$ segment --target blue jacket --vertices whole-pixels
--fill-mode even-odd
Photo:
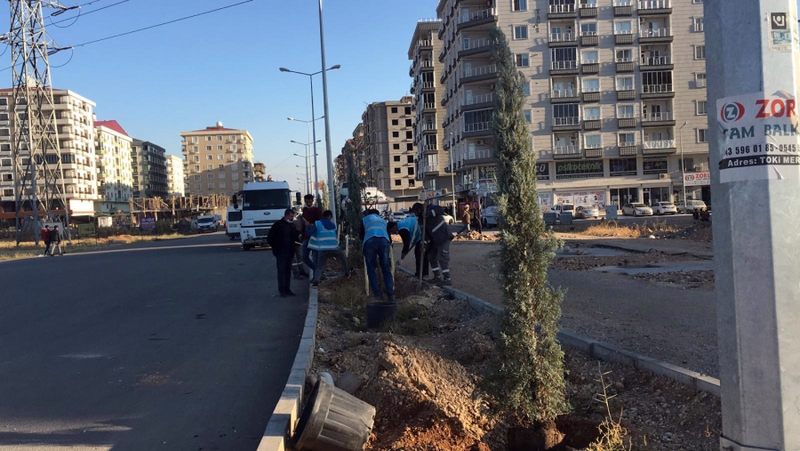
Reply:
[[[333,250],[338,248],[338,240],[336,224],[327,219],[322,219],[307,227],[306,231],[309,238],[308,248],[314,250]]]
[[[387,229],[387,225],[384,219],[377,215],[371,214],[362,218],[362,222],[364,229],[364,243],[366,243],[369,239],[377,237],[384,238],[388,242],[390,242],[390,238]]]

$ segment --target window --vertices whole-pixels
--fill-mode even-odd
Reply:
[[[412,167],[408,167],[407,170],[407,174],[410,175],[414,175],[414,168]]]
[[[707,101],[705,100],[695,101],[696,111],[696,115],[702,116],[707,114]]]
[[[407,151],[412,151],[413,149],[414,144],[412,143],[407,143],[406,148]]]
[[[406,107],[405,110],[404,109],[406,115],[410,115],[412,110],[411,111],[411,107]]]
[[[5,181],[12,181],[13,179],[13,178],[12,174],[8,173],[6,173],[2,175],[2,180]],[[67,178],[72,178],[75,176],[71,177],[67,176]],[[65,173],[67,172],[66,170]]]
[[[391,121],[391,125],[394,126],[398,126],[399,124],[399,120],[395,119],[394,119]]]
[[[622,132],[618,134],[618,146],[633,146],[636,142],[635,137],[635,133],[631,132]]]
[[[400,144],[398,143],[394,143],[393,146],[393,150],[399,150],[400,148]]]
[[[414,163],[414,156],[409,155],[408,157],[407,155],[407,163],[411,164]]]
[[[407,127],[411,127],[412,125],[412,121],[411,119],[407,119],[405,120],[405,124]]]
[[[597,23],[593,22],[589,22],[587,23],[581,23],[580,30],[581,36],[597,36]]]
[[[392,107],[390,111],[391,111],[392,114],[397,114],[398,112],[398,108],[396,107]]]
[[[695,73],[695,88],[705,88],[706,86],[706,73]]]
[[[527,0],[512,0],[512,11],[518,12],[523,11],[527,11]]]
[[[206,135],[206,141],[210,141],[212,140],[212,136],[208,135],[207,137]]]
[[[598,54],[597,50],[585,50],[581,52],[581,64],[598,64]]]
[[[583,86],[582,87],[583,92],[588,93],[595,93],[600,92],[600,83],[599,79],[593,78],[583,79],[582,82]]]
[[[392,131],[392,137],[395,138],[399,138],[399,133],[398,131],[394,131],[393,133]]]
[[[11,151],[10,144],[0,144],[0,151]]]
[[[415,180],[411,179],[412,180],[408,180],[408,186],[411,187],[415,187]]]
[[[9,197],[14,195],[13,189],[4,189],[3,191],[3,195]]]
[[[613,177],[614,176],[620,176],[637,175],[637,158],[621,158],[619,159],[613,159],[609,160],[609,168],[610,170],[609,175]]]
[[[620,63],[629,62],[633,62],[633,50],[630,48],[619,48],[615,50],[615,62]]]
[[[629,91],[634,90],[634,80],[633,76],[625,75],[627,76],[616,76],[616,91]]]
[[[521,53],[523,54],[516,54],[516,66],[519,67],[529,67],[529,54],[525,53]]]
[[[397,155],[393,156],[393,161],[396,162],[400,162],[401,160],[401,156]]]
[[[702,16],[700,17],[692,17],[692,31],[695,32],[704,32],[704,27],[703,18]]]
[[[514,26],[513,33],[513,39],[516,40],[523,40],[528,39],[528,26],[526,25],[517,25],[519,26]]]
[[[632,34],[632,30],[633,30],[631,21],[615,21],[614,24],[614,34],[617,35]]]
[[[530,87],[530,83],[527,81],[526,81],[522,83],[521,88],[524,96],[528,97],[529,96],[530,96],[531,91]]]
[[[580,5],[581,8],[592,8],[597,7],[597,0],[581,0]]]
[[[530,124],[532,123],[532,114],[530,109],[527,109],[523,110],[523,115],[527,123]]]
[[[556,176],[557,179],[572,179],[598,177],[603,177],[603,162],[599,160],[589,160],[587,161],[578,161],[556,162],[555,166]]]
[[[703,128],[701,129],[696,129],[696,133],[697,143],[706,143],[707,141],[707,129]]]
[[[211,161],[212,159],[213,161],[213,155],[209,155],[211,154],[207,155],[207,160]]]
[[[602,138],[600,134],[585,134],[584,137],[584,147],[587,149],[598,149],[602,148]]]
[[[401,180],[395,180],[394,183],[395,186],[401,186]]]
[[[596,105],[591,106],[583,106],[583,120],[601,120],[601,108]]]
[[[400,174],[401,172],[401,168],[397,167],[393,169],[393,172],[396,174]]]
[[[667,160],[643,160],[643,174],[648,175],[668,173],[668,164]]]
[[[635,110],[633,104],[617,104],[617,119],[629,119],[635,117]]]
[[[413,132],[411,131],[407,131],[405,137],[406,135],[406,139],[413,139]]]
[[[694,47],[694,59],[697,60],[706,60],[705,45],[697,45],[695,46]]]
[[[0,166],[7,167],[8,167],[12,166],[11,159],[3,159],[1,160],[0,161]]]

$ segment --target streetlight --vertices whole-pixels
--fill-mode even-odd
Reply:
[[[316,146],[316,143],[321,142],[318,140],[313,143],[305,143],[294,140],[290,140],[291,143],[304,146],[305,150],[306,175],[307,179],[310,183],[308,172],[308,167],[310,166],[309,157],[310,159],[309,152],[309,146],[313,145]],[[307,194],[312,192],[311,187],[307,185]],[[304,157],[298,154],[292,154],[301,157]],[[316,191],[316,185],[313,190]]]
[[[312,73],[308,73],[289,69],[285,67],[280,67],[278,71],[292,73],[309,77],[311,97],[311,113],[312,120],[310,121],[313,135],[312,138],[314,154],[314,178],[315,192],[318,205],[319,203],[319,195],[317,189],[319,180],[318,176],[317,153],[316,142],[317,144],[316,129],[315,125],[316,119],[314,99],[313,76],[320,74],[323,74],[323,82],[326,87],[326,77],[325,75],[327,71],[340,69],[342,67],[337,64],[329,68]],[[327,116],[327,96],[325,96],[325,107],[326,111],[324,116],[326,121],[326,139],[330,139],[329,134]],[[289,120],[297,120],[290,117]],[[327,149],[330,149],[329,144]]]
[[[451,186],[453,207],[453,217],[454,219],[458,217],[456,210],[456,197],[455,193],[454,172],[453,151],[455,150],[455,146],[452,139],[453,135],[453,132],[450,132],[450,148],[448,149],[449,163],[449,167],[451,175]]]
[[[687,206],[686,189],[685,166],[684,152],[683,143],[683,128],[687,125],[687,121],[684,121],[682,125],[679,128],[679,142],[681,153],[681,159],[680,163],[682,179],[683,196],[683,200],[684,210],[688,210]]]
[[[306,193],[310,192],[309,168],[308,159],[308,155],[303,156],[295,153],[293,156],[304,158],[304,165],[303,167],[305,171],[306,189]],[[298,168],[301,167],[298,165],[294,165]]]

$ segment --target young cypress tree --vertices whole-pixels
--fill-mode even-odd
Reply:
[[[361,188],[361,181],[352,155],[349,151],[346,156],[346,162],[348,171],[347,175],[348,199],[346,208],[344,214],[349,226],[349,234],[352,239],[357,239],[361,222],[362,199]]]
[[[514,57],[502,32],[495,29],[495,62],[499,71],[495,90],[497,108],[493,126],[497,146],[500,224],[502,240],[502,267],[505,308],[499,351],[500,363],[497,393],[505,406],[511,411],[540,424],[551,421],[568,410],[565,392],[563,353],[557,339],[561,308],[562,294],[549,286],[547,270],[559,245],[552,232],[546,229],[537,201],[535,156],[532,149],[529,128],[523,114],[523,76],[516,68]]]

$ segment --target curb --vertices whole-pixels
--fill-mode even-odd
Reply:
[[[318,287],[309,286],[308,309],[300,342],[286,385],[270,418],[257,449],[259,451],[283,451],[291,448],[287,438],[293,435],[295,425],[301,409],[306,376],[312,364],[314,352],[318,309]]]
[[[598,243],[591,246],[592,247],[619,250],[633,253],[646,254],[652,251],[662,252],[667,255],[674,256],[688,256],[703,260],[713,260],[713,255],[705,253],[699,253],[688,251],[671,251],[658,249],[653,247],[646,250],[642,248],[637,248],[619,245],[604,243]]]
[[[641,371],[665,377],[693,388],[719,397],[720,393],[720,383],[719,379],[709,376],[672,364],[617,347],[613,345],[579,335],[571,331],[563,329],[558,334],[558,340],[564,346],[583,352],[596,359],[629,365]],[[501,306],[492,304],[480,298],[451,287],[442,287],[443,290],[451,294],[458,299],[466,302],[476,311],[488,313],[501,314],[505,309]],[[404,268],[399,268],[408,274],[413,274]]]

